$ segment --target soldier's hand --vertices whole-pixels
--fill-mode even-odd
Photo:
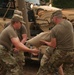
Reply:
[[[20,51],[16,48],[13,48],[14,52],[18,52]]]
[[[36,48],[34,48],[33,50],[32,48],[32,53],[37,55],[40,51]]]
[[[32,53],[32,55],[37,56],[39,54],[35,53]]]

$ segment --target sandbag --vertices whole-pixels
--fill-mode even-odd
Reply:
[[[39,47],[43,44],[39,41],[41,40],[50,41],[50,31],[45,31],[47,32],[42,32],[36,36],[27,41],[27,44],[30,44],[36,47]]]

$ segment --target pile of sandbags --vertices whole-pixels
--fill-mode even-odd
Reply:
[[[36,36],[31,39],[27,41],[27,45],[28,44],[32,45],[36,47],[39,47],[43,44],[39,41],[41,40],[50,41],[50,31],[45,31],[47,32],[42,32]]]

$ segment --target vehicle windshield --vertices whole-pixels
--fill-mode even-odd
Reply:
[[[0,0],[0,19],[2,17],[3,19],[3,17],[7,18],[11,18],[13,14],[15,7],[15,1],[13,0]]]

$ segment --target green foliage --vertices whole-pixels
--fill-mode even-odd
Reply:
[[[74,0],[53,0],[53,6],[61,8],[74,8]]]
[[[59,8],[74,8],[74,0],[52,0],[53,2],[53,4],[52,5]],[[51,0],[44,0],[46,3],[50,1]]]
[[[45,0],[46,3],[50,1],[49,0]]]

